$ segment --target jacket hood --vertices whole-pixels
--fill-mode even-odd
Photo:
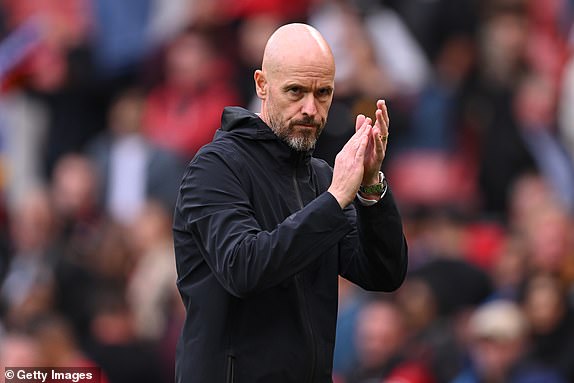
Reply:
[[[226,107],[223,112],[221,122],[221,129],[217,130],[216,137],[224,135],[228,132],[246,138],[261,140],[261,139],[265,140],[269,139],[274,140],[279,139],[276,135],[258,115],[241,107]]]

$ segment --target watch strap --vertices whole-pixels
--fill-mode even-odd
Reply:
[[[386,190],[387,186],[387,182],[383,172],[379,170],[379,182],[375,184],[371,185],[364,186],[362,185],[358,188],[361,193],[369,195],[378,194],[382,195]]]

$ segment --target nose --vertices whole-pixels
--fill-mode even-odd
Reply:
[[[314,117],[317,113],[316,100],[314,95],[310,92],[311,93],[306,94],[304,98],[302,100],[301,113],[304,115]]]

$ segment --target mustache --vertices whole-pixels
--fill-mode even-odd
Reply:
[[[312,126],[318,129],[322,128],[323,123],[320,121],[316,121],[311,117],[304,117],[303,119],[293,120],[292,120],[290,124],[291,126],[298,125],[307,125]]]

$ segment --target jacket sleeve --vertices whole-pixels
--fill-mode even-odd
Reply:
[[[380,291],[392,291],[398,288],[404,280],[407,269],[407,244],[403,233],[401,218],[390,189],[388,189],[384,197],[379,202],[372,206],[364,206],[359,203],[355,203],[355,208],[347,208],[346,212],[350,220],[355,221],[357,230],[350,232],[341,243],[339,256],[340,274],[347,279],[367,290]]]
[[[204,152],[191,162],[182,182],[178,203],[176,209],[176,220],[180,220],[185,231],[191,234],[201,255],[223,287],[230,293],[240,298],[276,285],[300,271],[318,258],[325,249],[337,245],[344,236],[352,230],[352,226],[339,206],[335,198],[329,193],[322,194],[299,211],[289,216],[272,231],[264,231],[257,222],[253,208],[237,174],[216,152]]]

